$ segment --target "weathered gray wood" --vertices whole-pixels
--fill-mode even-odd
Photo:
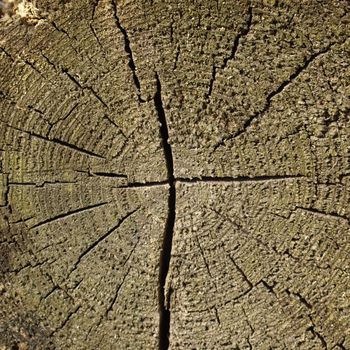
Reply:
[[[350,234],[350,185],[349,6],[348,1],[285,1],[267,0],[238,1],[74,0],[2,1],[0,25],[0,272],[0,349],[350,349]]]

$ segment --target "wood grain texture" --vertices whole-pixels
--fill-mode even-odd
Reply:
[[[0,1],[0,350],[55,349],[304,349],[350,349],[350,205],[350,136],[349,3],[345,0],[308,1],[242,0],[238,1],[110,0],[62,0]]]

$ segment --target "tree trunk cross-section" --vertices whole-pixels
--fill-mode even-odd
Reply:
[[[63,349],[175,349],[334,349],[350,349],[350,26],[350,6],[347,0],[303,1],[251,0],[191,0],[60,0],[12,1],[0,1],[0,350]]]

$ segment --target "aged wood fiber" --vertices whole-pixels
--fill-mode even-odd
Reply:
[[[158,0],[64,0],[9,1],[1,1],[0,44],[0,349],[136,349],[350,349],[350,134],[349,1],[289,0],[216,1]]]

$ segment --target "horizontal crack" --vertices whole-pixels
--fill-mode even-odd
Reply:
[[[116,173],[100,172],[91,172],[91,176],[104,177],[121,178],[127,178],[127,175],[123,174]]]
[[[146,188],[164,186],[169,185],[169,182],[166,180],[162,181],[146,182],[132,182],[127,184],[114,187],[115,188]]]
[[[31,186],[41,188],[46,186],[47,185],[60,185],[73,184],[77,184],[77,182],[71,181],[44,181],[42,182],[8,182],[8,185],[11,186]]]
[[[176,178],[176,182],[183,183],[229,183],[238,182],[236,183],[243,182],[261,182],[280,181],[293,180],[306,178],[305,176],[299,175],[272,175],[270,176],[257,176],[251,177],[247,176],[227,177],[211,177],[205,176],[198,178]]]

